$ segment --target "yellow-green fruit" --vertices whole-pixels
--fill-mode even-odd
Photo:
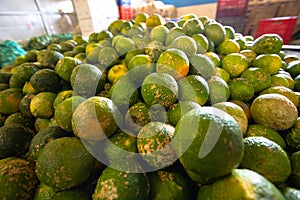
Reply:
[[[264,137],[260,136],[253,136],[251,137],[246,137],[244,140],[245,147],[243,160],[242,161],[240,167],[249,169],[255,171],[263,176],[271,182],[276,184],[283,183],[287,180],[291,173],[291,166],[289,158],[286,152],[276,143]],[[264,162],[267,160],[269,162]]]
[[[163,44],[165,44],[166,37],[169,31],[169,30],[166,26],[162,25],[157,25],[159,26],[156,26],[151,30],[150,35],[150,40],[152,41],[156,41],[154,40],[161,42]]]
[[[35,120],[33,116],[29,117],[25,116],[20,112],[15,112],[17,113],[14,113],[8,116],[7,117],[5,121],[4,125],[13,124],[18,124],[30,129],[34,129],[34,120]]]
[[[58,105],[55,110],[54,116],[57,123],[63,130],[70,132],[72,132],[72,125],[71,120],[72,122],[72,117],[73,113],[80,103],[81,104],[86,99],[80,96],[74,96],[65,100]]]
[[[204,28],[204,33],[207,38],[213,42],[216,47],[218,45],[225,40],[226,36],[226,31],[223,25],[217,22],[213,22],[206,24]]]
[[[197,52],[197,44],[195,40],[188,36],[180,36],[176,38],[175,38],[171,44],[170,43],[169,48],[171,48],[178,49],[184,52],[188,57],[196,54]]]
[[[245,56],[247,61],[248,61],[249,64],[251,64],[254,59],[255,59],[257,55],[253,50],[249,49],[243,49],[245,50],[241,50],[240,53]]]
[[[54,108],[55,108],[62,102],[70,97],[74,96],[73,95],[73,90],[65,90],[60,92],[59,92],[56,97],[53,103]]]
[[[60,76],[53,70],[51,69],[41,69],[32,75],[30,79],[30,82],[33,88],[36,92],[52,92],[56,93],[61,90],[61,86],[60,82],[61,80]]]
[[[269,127],[262,124],[251,124],[250,126],[249,124],[246,134],[247,137],[254,136],[262,136],[270,140],[275,142],[281,146],[284,150],[286,148],[286,144],[284,140],[280,134],[275,130],[274,129]]]
[[[198,108],[198,110],[201,106],[197,103],[192,101],[188,101],[189,100],[185,101],[179,101],[179,102],[172,105],[169,109],[167,114],[168,114],[169,122],[175,126],[184,114],[191,110],[195,108]]]
[[[107,76],[108,79],[111,84],[115,84],[122,76],[128,72],[128,68],[125,65],[121,64],[119,65],[115,65],[111,68],[109,70]]]
[[[137,135],[137,134],[142,127],[151,121],[151,117],[150,108],[148,105],[143,102],[137,102],[129,108],[125,116],[125,119],[126,129],[130,130],[132,132]]]
[[[290,176],[291,180],[291,185],[292,183],[293,187],[298,188],[300,187],[300,174],[299,176],[300,168],[300,151],[297,151],[293,153],[292,154],[290,158],[291,165],[292,169],[291,178]]]
[[[261,54],[275,54],[279,53],[282,47],[283,43],[283,39],[277,34],[265,34],[255,39],[252,45],[252,48],[256,53]]]
[[[38,181],[34,171],[34,165],[26,160],[21,158],[14,157],[11,157],[0,160],[0,199],[21,199],[28,200],[33,199],[36,186],[38,183]]]
[[[240,52],[240,48],[239,43],[232,39],[229,39],[225,40],[221,43],[218,45],[217,49],[219,54],[224,55],[226,55],[232,53],[238,53]]]
[[[139,55],[137,55],[131,58],[128,64],[128,68],[129,70],[128,74],[129,76],[135,84],[139,86],[143,81],[146,76],[154,72],[155,70],[155,63],[153,63],[152,59],[149,55],[141,54]]]
[[[299,100],[295,92],[292,90],[286,87],[282,86],[274,86],[270,87],[260,92],[260,96],[262,94],[269,94],[271,93],[280,94],[286,97],[293,102],[296,107],[298,106],[299,102]]]
[[[19,104],[23,96],[22,91],[21,89],[14,88],[10,88],[0,92],[0,113],[7,114],[11,114],[18,111],[19,109]]]
[[[166,199],[190,199],[192,195],[191,192],[191,186],[188,178],[179,172],[174,170],[158,170],[154,172],[149,174],[149,178],[151,187],[151,199],[161,200]]]
[[[238,100],[246,102],[251,100],[254,97],[255,91],[254,87],[252,85],[247,79],[243,78],[233,78],[228,81],[228,85],[230,90],[230,96],[231,100]]]
[[[178,94],[178,86],[176,81],[171,75],[164,73],[152,73],[145,78],[142,85],[141,92],[143,98],[146,104],[150,106],[157,104],[161,105],[163,107],[167,108],[171,106],[177,100]]]
[[[95,190],[93,194],[93,200],[112,199],[133,199],[140,200],[149,199],[150,190],[150,186],[148,178],[145,173],[133,173],[121,171],[108,167],[104,169],[98,181]]]
[[[75,137],[63,137],[55,140],[45,145],[38,158],[36,162],[36,166],[35,171],[38,178],[41,182],[52,188],[56,191],[60,191],[75,187],[84,182],[88,178],[91,173],[94,166],[95,160],[87,150],[79,138]],[[75,160],[77,164],[73,164]]]
[[[170,45],[174,40],[175,39],[180,36],[185,36],[184,32],[183,32],[182,28],[178,27],[173,27],[175,28],[169,29],[171,30],[167,33],[165,43],[166,45]]]
[[[196,42],[197,48],[197,54],[202,54],[207,52],[208,51],[209,43],[207,38],[202,34],[195,34],[191,36]]]
[[[202,186],[198,192],[197,200],[208,199],[238,200],[245,199],[249,199],[270,200],[268,199],[284,200],[285,199],[278,188],[264,177],[258,173],[251,170],[245,169],[234,169],[231,175],[225,177],[218,180],[210,185]],[[231,188],[229,189],[223,189],[225,188]]]
[[[212,105],[213,107],[218,108],[224,111],[230,115],[236,120],[240,127],[243,134],[245,134],[247,130],[248,126],[248,121],[247,117],[245,113],[241,107],[231,102],[220,102]]]
[[[161,15],[154,13],[150,15],[146,20],[146,25],[148,28],[152,28],[159,25],[163,25],[165,24],[165,20]]]
[[[123,76],[114,84],[112,86],[109,90],[109,97],[121,112],[126,113],[130,106],[131,106],[137,102],[139,98],[139,94],[137,88],[137,87],[128,75],[129,74],[126,74]]]
[[[217,108],[211,107],[200,107],[202,108],[192,110],[183,115],[177,124],[175,128],[174,138],[172,144],[175,151],[178,156],[180,161],[190,178],[196,182],[202,184],[206,184],[211,182],[218,178],[231,173],[233,169],[240,165],[243,155],[244,149],[243,138],[243,134],[237,122],[227,113]]]
[[[39,131],[38,131],[36,135],[35,134],[31,141],[28,152],[28,160],[33,161],[35,162],[40,154],[44,146],[48,143],[53,141],[58,138],[71,136],[71,133],[69,133],[65,131],[58,126],[49,126],[44,129]]]
[[[208,101],[209,95],[210,93],[208,84],[206,80],[200,76],[198,75],[191,75],[183,78],[178,81],[179,95],[179,99],[182,100],[187,100],[195,102],[202,106],[203,105]]]
[[[247,69],[249,65],[247,61],[245,56],[239,53],[230,53],[232,54],[227,54],[227,55],[221,58],[221,67],[226,70],[229,74],[231,78],[234,78],[239,76]]]
[[[282,189],[281,190],[281,191],[284,196],[286,200],[290,200],[299,199],[300,197],[300,190],[294,187],[287,187],[289,186],[285,187]]]
[[[51,199],[62,200],[71,200],[75,199],[86,200],[90,199],[90,197],[88,193],[81,189],[75,188],[70,189],[58,192],[57,192],[52,188],[42,183],[41,184],[37,186],[34,197],[34,200],[47,200]]]
[[[192,75],[199,75],[205,79],[207,80],[208,79],[214,75],[215,75],[215,71],[216,69],[215,65],[211,59],[207,56],[202,54],[195,54],[197,55],[190,56],[189,59],[191,65],[190,66],[189,74]]]
[[[170,125],[160,122],[154,121],[149,123],[142,127],[138,134],[137,139],[137,148],[140,155],[142,159],[146,161],[147,165],[149,165],[151,170],[152,171],[166,167],[171,165],[178,159],[170,143],[172,141],[174,134],[174,127]]]
[[[300,131],[299,126],[298,128],[296,124],[299,122],[299,117],[298,117],[296,122],[295,123],[285,136],[285,139],[289,147],[295,151],[296,151],[300,150]]]
[[[250,110],[253,120],[257,122],[265,125],[275,129],[276,130],[285,130],[293,126],[293,125],[297,119],[298,115],[297,108],[292,101],[291,101],[286,97],[280,94],[276,94],[272,93],[273,94],[265,94],[261,95],[254,99],[251,105]]]
[[[54,69],[55,69],[55,72],[64,80],[69,82],[72,71],[77,65],[81,64],[83,63],[79,60],[75,58],[69,57],[65,57],[61,59],[57,62],[57,63]]]
[[[128,52],[132,50],[136,49],[136,47],[134,41],[132,39],[125,37],[120,38],[118,41],[117,41],[115,45],[115,49],[119,55],[120,56],[125,56],[127,52]]]
[[[265,89],[266,89],[271,86],[271,77],[268,73],[264,72],[261,68],[253,67],[251,67],[247,69],[241,74],[241,78],[244,78],[248,80],[255,90],[255,92],[260,92]]]
[[[30,142],[32,138],[32,133],[25,127],[19,124],[8,124],[1,127],[0,128],[0,159],[14,156],[19,157],[25,155],[29,148]]]
[[[156,66],[156,71],[159,73],[166,73],[171,75],[177,80],[188,74],[189,70],[189,60],[186,54],[181,50],[172,48],[165,51],[160,55],[157,61]]]
[[[41,92],[33,97],[30,103],[30,110],[33,116],[36,117],[44,118],[48,119],[52,117],[54,114],[54,108],[53,103],[56,97],[56,94],[51,92]]]
[[[105,79],[103,74],[101,70],[94,65],[88,64],[80,64],[75,67],[72,71],[71,75],[70,80],[71,85],[75,94],[82,96],[86,98],[93,96],[102,90],[104,86]]]
[[[210,103],[213,104],[220,102],[224,102],[228,100],[230,96],[230,90],[228,85],[225,80],[218,76],[211,76],[207,81],[209,88],[210,95],[209,98]]]
[[[118,111],[112,100],[108,99],[109,98],[94,96],[96,97],[91,97],[86,100],[79,105],[74,112],[72,118],[72,128],[75,135],[82,139],[90,141],[99,141],[104,139],[112,135],[118,128],[117,124],[114,118]]]
[[[107,158],[107,164],[105,160],[106,165],[110,166],[112,168],[122,171],[129,171],[134,173],[143,172],[144,170],[142,167],[141,163],[141,159],[137,153],[136,134],[127,129],[125,130],[120,129],[108,139],[104,141],[104,143],[100,144],[104,146],[104,150],[105,158]],[[99,154],[95,156],[97,157],[98,155],[102,162],[103,161]]]
[[[191,37],[192,35],[196,34],[200,34],[204,32],[204,27],[201,21],[197,18],[192,18],[187,20],[186,20],[183,25],[182,28],[185,34]]]
[[[263,54],[259,55],[253,60],[252,65],[253,67],[257,67],[260,68],[267,73],[271,75],[273,75],[277,73],[281,67],[282,65],[282,61],[279,55],[275,54]]]

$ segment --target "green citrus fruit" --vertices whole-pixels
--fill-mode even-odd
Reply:
[[[160,25],[164,25],[165,24],[165,20],[161,15],[154,13],[153,14],[149,14],[151,15],[146,19],[146,25],[149,29],[150,28]]]
[[[180,36],[176,38],[175,38],[171,44],[170,44],[169,48],[174,48],[180,50],[182,50],[187,56],[191,56],[196,54],[197,52],[197,44],[195,40],[188,36]]]
[[[57,63],[55,67],[55,72],[64,80],[69,82],[70,81],[70,77],[73,69],[78,65],[82,63],[80,60],[70,57],[65,57],[61,59],[57,62]]]
[[[177,157],[175,153],[170,144],[173,138],[174,130],[175,130],[173,126],[160,122],[153,122],[148,123],[142,127],[138,134],[137,139],[137,148],[139,153],[143,160],[145,160],[149,165],[155,169],[160,169],[171,165],[176,161]]]
[[[262,136],[272,141],[277,143],[279,145],[284,149],[286,148],[286,144],[282,136],[274,129],[269,127],[262,124],[252,124],[248,126],[248,131],[247,129],[246,135],[247,137],[256,136]]]
[[[217,181],[210,185],[202,186],[198,192],[197,200],[206,199],[229,199],[233,200],[248,199],[256,199],[265,200],[272,199],[283,200],[285,199],[279,189],[273,184],[263,176],[256,172],[248,169],[234,169],[231,175],[225,177]],[[231,188],[229,189],[223,189],[225,188]]]
[[[202,107],[198,109],[193,109],[182,116],[175,128],[173,143],[173,147],[179,157],[179,160],[190,178],[196,182],[202,184],[207,184],[225,175],[229,175],[235,167],[236,168],[239,164],[243,156],[244,147],[243,140],[243,135],[239,126],[235,120],[227,113],[217,108],[211,107]]]
[[[230,99],[235,100],[240,100],[244,102],[248,102],[249,101],[254,97],[255,91],[254,87],[252,85],[247,79],[243,78],[236,78],[229,80],[228,85],[230,89]]]
[[[152,58],[148,55],[142,54],[132,57],[128,64],[129,73],[128,74],[129,76],[136,85],[141,85],[141,84],[146,76],[154,72],[155,70],[155,65],[152,60]]]
[[[220,109],[224,111],[230,115],[236,120],[240,127],[243,134],[245,134],[247,130],[248,126],[248,120],[246,115],[243,109],[239,106],[231,102],[221,102],[211,105],[214,107]]]
[[[204,78],[198,75],[190,75],[181,79],[176,83],[178,83],[179,93],[179,99],[183,101],[186,100],[192,101],[197,103],[202,106],[203,105],[208,101],[209,95],[209,88],[208,84]]]
[[[245,146],[244,155],[241,165],[242,168],[246,168],[257,172],[262,175],[272,183],[282,183],[287,180],[291,173],[291,166],[289,158],[286,152],[276,143],[264,137],[260,136],[255,136],[251,137],[246,137],[244,141]],[[268,163],[263,161],[268,160]]]
[[[286,97],[293,102],[296,107],[298,106],[299,102],[299,100],[295,92],[292,90],[286,87],[282,86],[274,86],[270,87],[260,92],[260,96],[262,94],[268,94],[273,93],[280,94]]]
[[[230,54],[233,53],[238,53],[240,52],[240,48],[239,44],[234,40],[232,39],[229,39],[225,40],[218,45],[217,50],[219,54],[224,55]]]
[[[208,79],[212,76],[215,75],[215,66],[213,62],[208,56],[201,54],[197,54],[189,57],[190,65],[190,69],[189,74],[194,75],[199,75],[206,79]]]
[[[283,44],[283,40],[278,34],[268,33],[269,34],[265,34],[255,39],[252,45],[252,50],[259,54],[275,54],[279,53],[281,49]]]
[[[56,94],[51,92],[43,92],[39,93],[33,97],[30,103],[30,110],[31,112],[34,117],[39,117],[48,119],[52,117],[54,114],[54,108],[53,103],[56,97]]]
[[[153,27],[153,28],[150,33],[150,40],[152,41],[156,40],[162,43],[163,44],[165,44],[167,33],[168,35],[169,30],[166,26],[162,25],[160,25]]]
[[[228,85],[227,82],[220,77],[218,76],[212,76],[212,77],[207,80],[207,81],[209,88],[210,95],[209,98],[211,104],[214,104],[220,102],[224,102],[228,100],[229,100],[230,94],[230,90]]]
[[[225,40],[226,36],[226,31],[223,25],[217,22],[210,22],[204,26],[204,33],[207,38],[213,42],[216,47],[218,45]]]
[[[62,137],[55,140],[45,145],[38,158],[37,158],[35,171],[38,178],[41,182],[52,188],[56,191],[60,191],[75,187],[79,185],[84,182],[88,178],[91,173],[94,166],[95,160],[85,147],[79,138],[75,137]],[[81,163],[79,164],[74,164],[74,160]]]
[[[232,54],[228,54],[221,58],[221,67],[227,71],[230,75],[231,78],[234,78],[239,76],[247,69],[249,65],[247,61],[245,56],[239,53],[230,53]]]
[[[108,79],[111,84],[115,84],[122,76],[128,72],[128,68],[124,65],[120,64],[116,65],[115,65],[109,69],[107,76]]]
[[[174,49],[169,49],[163,52],[159,57],[156,64],[156,71],[159,73],[166,73],[171,75],[177,80],[188,74],[189,68],[189,61],[187,56],[182,50],[176,49],[172,48]]]
[[[34,192],[38,182],[37,178],[34,171],[34,165],[30,162],[24,159],[15,157],[8,157],[10,158],[0,159],[0,185],[2,186],[0,189],[0,199],[21,199],[28,200],[34,198]]]
[[[72,128],[75,135],[82,139],[90,141],[99,141],[104,139],[112,135],[118,128],[118,126],[114,118],[114,116],[118,111],[116,107],[110,99],[103,97],[94,96],[89,98],[83,102],[77,107],[73,113],[72,118]]]
[[[73,96],[71,97],[66,99],[59,104],[55,109],[55,111],[54,116],[58,125],[64,130],[70,132],[72,132],[72,126],[71,122],[72,120],[72,116],[74,111],[78,106],[78,105],[84,101],[86,99],[80,96]]]
[[[260,68],[252,67],[251,67],[247,69],[241,74],[241,78],[244,78],[248,80],[255,90],[255,92],[260,92],[265,89],[271,86],[271,76],[265,72]]]
[[[267,73],[273,75],[277,73],[281,67],[282,65],[282,61],[279,55],[275,54],[262,54],[260,55],[259,55],[253,60],[252,65],[253,67],[257,67],[262,69]]]
[[[286,97],[280,94],[276,94],[264,94],[259,96],[254,99],[251,105],[250,110],[252,118],[258,123],[260,123],[275,129],[276,130],[284,130],[289,128],[293,126],[293,125],[297,119],[298,115],[297,109],[293,102]]]
[[[184,114],[191,110],[195,108],[200,108],[201,106],[197,103],[193,101],[185,100],[187,101],[179,101],[179,102],[174,104],[169,108],[168,112],[168,116],[170,123],[176,126],[177,123],[181,118]]]
[[[195,34],[191,36],[196,42],[197,48],[197,54],[202,54],[207,52],[208,51],[209,43],[207,38],[202,34]]]
[[[170,107],[177,100],[178,94],[179,89],[176,81],[171,75],[164,73],[152,73],[145,78],[142,84],[141,93],[144,100],[146,104],[151,106],[157,104],[158,104],[166,108]]]
[[[204,27],[201,21],[197,18],[192,18],[187,20],[186,20],[182,26],[182,28],[184,32],[187,36],[191,36],[195,34],[200,34],[204,32]]]

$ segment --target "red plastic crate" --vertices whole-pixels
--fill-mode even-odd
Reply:
[[[126,6],[118,6],[119,15],[119,19],[126,20],[132,20],[133,18],[133,12],[132,7]]]
[[[220,17],[226,17],[239,16],[243,16],[246,14],[249,0],[218,0],[217,3],[217,18]]]
[[[275,33],[282,37],[284,44],[288,44],[290,42],[291,36],[292,36],[296,21],[297,21],[297,16],[291,16],[287,17],[279,17],[263,19],[259,22],[256,34],[256,38],[264,34],[271,33]]]

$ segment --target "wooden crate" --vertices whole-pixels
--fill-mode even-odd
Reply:
[[[298,16],[298,15],[300,11],[300,1],[298,0],[249,0],[247,11],[245,19],[245,24],[243,34],[255,36],[256,34],[258,25],[260,20],[262,19],[278,17],[293,16]]]

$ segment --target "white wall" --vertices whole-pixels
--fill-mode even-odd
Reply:
[[[73,12],[72,0],[40,0],[40,12],[34,0],[1,0],[0,13],[0,42],[8,39],[17,40],[21,40],[28,39],[33,36],[45,35],[47,33],[51,34],[54,33],[60,33],[58,26],[58,20],[60,16],[57,12],[60,7],[66,12]]]

